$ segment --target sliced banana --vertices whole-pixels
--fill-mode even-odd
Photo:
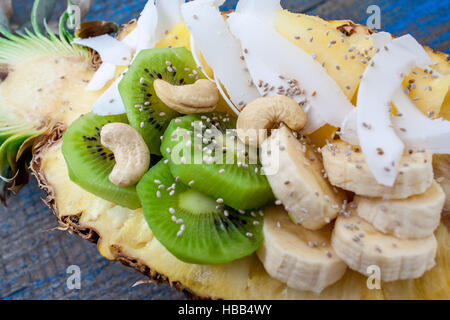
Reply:
[[[435,177],[438,182],[442,187],[445,193],[446,197],[444,208],[445,213],[450,211],[450,154],[434,154],[433,157],[433,165]]]
[[[269,275],[295,289],[313,291],[319,293],[325,288],[339,280],[345,273],[347,266],[335,253],[330,244],[331,232],[331,225],[319,231],[311,231],[293,223],[283,209],[279,207],[273,207],[265,210],[264,226],[263,229],[265,241],[257,253],[265,268]]]
[[[322,148],[323,161],[326,172],[331,183],[346,190],[351,191],[357,194],[372,197],[382,197],[385,199],[403,199],[416,194],[424,193],[431,185],[433,181],[433,177],[432,158],[431,154],[424,152],[414,152],[411,150],[407,151],[398,165],[399,173],[393,187],[384,186],[378,183],[371,172],[360,149],[352,146],[342,141],[333,141]],[[377,150],[381,158],[383,155],[383,149]],[[386,168],[387,171],[393,168]]]
[[[324,176],[324,171],[320,153],[316,152],[305,140],[300,140],[295,137],[290,129],[282,125],[278,130],[272,130],[271,136],[261,144],[261,162],[275,196],[284,206],[289,215],[294,222],[301,224],[307,229],[316,230],[321,228],[335,218],[342,208],[345,197],[344,192],[333,187]]]
[[[381,281],[387,282],[406,279],[413,279],[421,277],[424,273],[434,267],[437,248],[437,242],[434,234],[426,238],[416,239],[399,239],[393,236],[384,234],[378,231],[354,212],[347,218],[341,215],[336,221],[332,237],[332,246],[339,257],[344,260],[350,268],[363,274],[368,276],[368,267],[378,267],[381,275]]]
[[[354,198],[358,206],[358,215],[368,221],[378,230],[384,233],[394,235],[399,238],[405,239],[410,238],[423,238],[432,235],[440,223],[441,214],[445,199],[445,194],[441,187],[437,182],[433,182],[430,188],[423,194],[413,196],[406,199],[388,200],[383,200],[380,198],[369,198],[358,196]]]

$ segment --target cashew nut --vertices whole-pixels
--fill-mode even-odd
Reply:
[[[175,86],[163,80],[158,79],[154,81],[154,88],[157,96],[162,102],[172,109],[180,113],[185,114],[204,113],[213,111],[216,107],[219,101],[219,92],[216,85],[211,81],[204,79],[197,80],[194,84],[179,86]]]
[[[116,163],[112,171],[109,176],[109,180],[114,184],[121,187],[131,186],[137,183],[147,171],[149,169],[150,159],[150,152],[143,138],[134,128],[127,124],[121,123],[109,123],[103,127],[100,134],[101,138],[101,144],[112,151],[114,155]]]
[[[248,145],[253,145],[258,146],[267,138],[267,130],[275,128],[279,124],[283,123],[292,130],[301,130],[305,125],[307,121],[307,116],[297,102],[287,96],[275,95],[277,96],[265,97],[257,99],[247,105],[240,114],[237,121],[237,131],[239,139]]]

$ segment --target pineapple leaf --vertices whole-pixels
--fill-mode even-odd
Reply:
[[[59,23],[59,33],[61,40],[66,42],[69,43],[73,40],[73,37],[68,27],[69,20],[72,19],[72,13],[67,10],[61,15]],[[70,6],[70,0],[68,2],[68,6]]]
[[[14,65],[28,58],[43,55],[67,55],[80,56],[89,59],[91,54],[89,50],[83,47],[76,45],[70,43],[73,38],[69,30],[64,27],[69,19],[73,18],[69,9],[65,11],[60,20],[60,28],[63,32],[58,36],[53,33],[48,26],[47,22],[51,16],[54,6],[54,0],[35,0],[33,8],[31,22],[32,28],[26,28],[14,34],[0,24],[0,33],[4,35],[0,40],[0,64]],[[68,0],[68,9],[72,1]]]
[[[45,27],[46,21],[50,20],[53,14],[56,4],[56,0],[35,0],[32,11],[31,22],[33,26],[35,33],[39,33]]]

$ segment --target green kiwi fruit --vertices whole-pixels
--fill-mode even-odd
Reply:
[[[262,226],[263,222],[262,211],[247,212],[243,211],[239,212],[235,210],[216,202],[216,200],[196,190],[190,188],[171,175],[167,160],[163,160],[151,168],[138,184],[137,191],[142,203],[144,216],[151,230],[160,243],[176,257],[184,262],[198,264],[223,264],[249,255],[256,251],[263,241]]]
[[[222,199],[225,204],[237,210],[245,210],[259,208],[274,200],[274,197],[266,176],[262,175],[256,148],[251,148],[240,142],[236,135],[236,122],[234,118],[224,113],[212,113],[183,116],[172,120],[164,135],[161,147],[161,152],[165,158],[170,160],[170,169],[173,176],[180,177],[181,181],[191,187],[216,199]]]
[[[137,56],[119,84],[119,91],[125,106],[130,125],[140,132],[147,144],[152,154],[160,154],[160,150],[161,138],[171,119],[180,115],[175,111],[167,107],[156,95],[153,85],[154,79],[161,79],[175,85],[193,84],[198,78],[204,78],[203,74],[199,71],[191,54],[185,47],[180,48],[150,49],[141,51]]]
[[[100,116],[93,113],[89,113],[82,116],[71,124],[63,136],[62,152],[68,168],[70,179],[84,189],[97,196],[111,202],[134,210],[141,207],[140,201],[136,191],[136,186],[122,187],[117,186],[109,181],[109,176],[115,164],[114,154],[109,150],[102,146],[100,140],[100,134],[102,127],[108,123],[117,122],[127,123],[126,115],[104,116]]]

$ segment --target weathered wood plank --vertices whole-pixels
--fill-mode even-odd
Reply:
[[[308,13],[321,16],[326,19],[350,19],[362,24],[365,24],[369,15],[365,12],[370,5],[378,5],[381,9],[381,29],[397,36],[410,33],[420,42],[437,50],[449,53],[450,41],[450,24],[448,21],[450,14],[450,1],[439,1],[429,0],[425,1],[407,0],[402,1],[384,0],[335,0],[326,2],[309,11]]]
[[[42,231],[56,226],[56,219],[43,204],[40,199],[43,195],[34,181],[11,201],[8,209],[0,208],[0,299],[183,299],[183,295],[165,285],[160,286],[153,284],[131,288],[132,284],[145,277],[130,268],[123,267],[120,263],[108,261],[99,254],[95,245],[83,240],[77,236],[72,236],[65,232],[59,231],[46,233]],[[81,272],[81,290],[69,290],[65,284],[69,275],[65,272],[70,265],[79,265]]]

